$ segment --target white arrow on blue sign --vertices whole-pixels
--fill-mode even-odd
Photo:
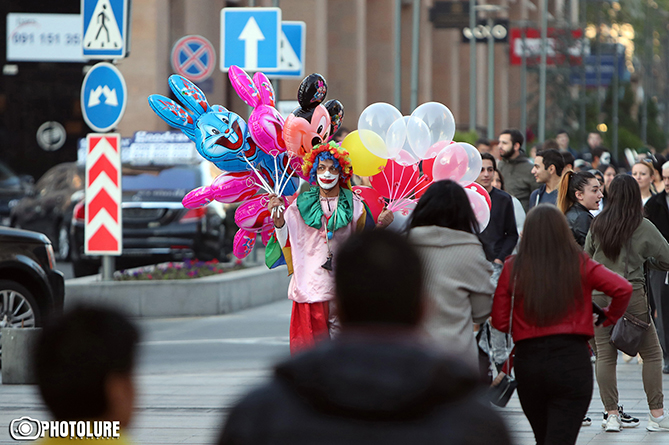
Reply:
[[[281,32],[281,8],[222,8],[221,13],[221,50],[220,67],[221,71],[227,71],[233,64],[249,71],[276,71],[279,67],[279,52]]]
[[[81,107],[84,120],[90,128],[97,132],[104,133],[116,127],[124,114],[127,102],[127,90],[125,81],[119,70],[109,63],[101,62],[89,70],[84,79],[81,92]]]
[[[281,23],[282,33],[280,44],[280,50],[279,71],[267,73],[267,78],[303,78],[305,74],[305,47],[306,23],[299,21],[284,21]]]

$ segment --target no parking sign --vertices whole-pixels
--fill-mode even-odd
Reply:
[[[200,82],[210,77],[213,72],[216,65],[216,58],[214,49],[212,45],[206,38],[196,35],[190,35],[181,38],[175,44],[172,50],[171,64],[174,72],[195,82]]]

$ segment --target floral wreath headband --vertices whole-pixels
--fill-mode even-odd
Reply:
[[[340,175],[342,182],[348,181],[352,175],[352,163],[348,151],[344,149],[334,142],[330,142],[326,144],[320,144],[314,147],[311,151],[304,155],[302,168],[304,176],[310,176],[317,158],[322,153],[327,153],[340,165]]]

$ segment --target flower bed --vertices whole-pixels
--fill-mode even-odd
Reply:
[[[201,261],[187,259],[182,262],[169,262],[148,266],[124,270],[115,272],[113,276],[114,281],[160,280],[175,280],[199,278],[244,269],[245,267],[240,259],[233,263],[221,263],[215,260],[205,262]]]

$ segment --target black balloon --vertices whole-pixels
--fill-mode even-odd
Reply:
[[[298,94],[297,98],[300,105],[304,111],[312,109],[319,105],[324,100],[327,93],[327,85],[323,76],[314,72],[308,76],[302,81],[298,90]]]
[[[344,110],[343,106],[340,101],[333,99],[325,103],[324,105],[330,115],[331,121],[330,135],[334,135],[341,126],[343,121],[344,114]]]

